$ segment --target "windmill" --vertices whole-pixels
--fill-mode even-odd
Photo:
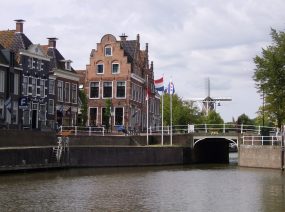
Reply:
[[[220,106],[222,101],[232,101],[232,99],[228,97],[219,97],[217,98],[211,97],[211,93],[210,78],[207,78],[206,81],[206,97],[204,98],[193,98],[189,100],[193,102],[198,102],[202,103],[202,112],[208,115],[210,111],[216,110],[216,106]]]

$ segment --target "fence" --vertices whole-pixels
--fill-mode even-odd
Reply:
[[[243,136],[242,139],[242,144],[251,145],[269,145],[282,146],[282,137],[280,136],[256,136],[250,135],[252,136]]]
[[[173,125],[172,128],[173,133],[195,133],[193,132],[202,133],[207,133],[214,134],[236,132],[234,133],[249,134],[258,134],[256,135],[267,134],[267,137],[268,136],[272,134],[276,134],[276,128],[272,127],[258,126],[250,125],[246,125],[240,124],[242,125],[228,124],[197,124],[193,125]],[[150,134],[155,133],[160,133],[163,129],[163,133],[170,134],[171,127],[169,126],[158,126],[154,128],[150,126],[149,130]]]
[[[61,126],[59,129],[59,134],[62,135],[68,135],[66,136],[73,135],[89,135],[87,136],[96,135],[100,135],[104,136],[105,134],[105,128],[103,127],[90,127],[72,126]]]

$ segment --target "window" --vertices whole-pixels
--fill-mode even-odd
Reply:
[[[17,95],[18,95],[19,91],[18,93],[19,89],[19,75],[18,74],[14,74],[14,94]]]
[[[63,81],[58,81],[57,88],[58,101],[64,102],[63,101]]]
[[[70,102],[70,84],[71,83],[67,82],[65,84],[65,102]]]
[[[125,95],[126,88],[125,90],[126,86],[126,83],[124,82],[117,82],[117,90],[116,97],[119,98],[125,98],[126,94]]]
[[[3,119],[4,117],[4,99],[1,98],[0,101],[0,119]]]
[[[37,60],[37,70],[40,71],[41,71],[42,60],[41,62],[41,60]]]
[[[103,98],[112,98],[112,82],[103,82]]]
[[[115,125],[123,125],[123,108],[115,108]]]
[[[38,109],[40,109],[39,114],[39,119],[42,123],[46,121],[46,105],[44,104],[40,104],[40,108]]]
[[[36,78],[31,78],[32,84],[32,96],[36,96],[36,95],[37,89],[36,91],[37,85]]]
[[[30,111],[28,110],[24,110],[23,113],[23,125],[26,126],[30,124]],[[30,103],[28,103],[28,108],[30,108]]]
[[[51,80],[50,78],[49,83],[49,94],[55,94],[55,80]]]
[[[14,84],[14,73],[10,73],[10,84],[9,89],[10,87],[10,93],[14,93],[14,87],[15,89]]]
[[[99,82],[90,82],[90,98],[99,98]]]
[[[54,100],[53,99],[49,99],[48,102],[48,114],[54,115]]]
[[[65,62],[65,69],[70,71],[71,69],[71,60],[70,62],[69,60]]]
[[[40,95],[43,99],[45,96],[45,81],[46,80],[42,79],[40,81]]]
[[[72,94],[71,99],[72,97],[72,102],[73,104],[77,104],[77,84],[72,84]]]
[[[118,74],[120,72],[119,68],[119,64],[117,63],[112,63],[112,74]]]
[[[112,50],[111,46],[106,46],[105,49],[105,56],[112,56]]]
[[[27,94],[28,96],[28,77],[26,76],[23,77],[23,82],[22,86],[23,90],[22,94],[26,96]]]
[[[13,124],[17,124],[18,122],[18,101],[13,101],[13,107],[12,118],[12,122]]]
[[[0,92],[4,92],[5,82],[5,72],[4,71],[0,71]]]
[[[97,108],[90,108],[89,112],[90,120],[89,124],[92,126],[96,126],[97,124]]]
[[[104,65],[102,64],[97,64],[97,74],[103,74],[104,72]]]

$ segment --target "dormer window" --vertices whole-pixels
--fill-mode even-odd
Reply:
[[[106,46],[105,49],[105,56],[112,56],[112,47],[110,46]]]
[[[66,60],[65,63],[65,69],[71,71],[71,61],[70,60]]]

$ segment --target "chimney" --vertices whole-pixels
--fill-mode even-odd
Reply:
[[[16,32],[19,33],[23,33],[23,22],[25,22],[25,20],[19,19],[13,21],[17,22],[16,23]]]
[[[146,43],[146,48],[145,50],[148,54],[148,43]]]
[[[138,44],[140,41],[140,36],[141,35],[137,34],[137,40]]]
[[[56,40],[59,40],[57,38],[53,37],[49,38],[47,38],[48,40],[48,47],[51,48],[56,48]]]
[[[121,39],[121,41],[126,41],[128,36],[127,35],[126,36],[124,32],[120,37]]]

